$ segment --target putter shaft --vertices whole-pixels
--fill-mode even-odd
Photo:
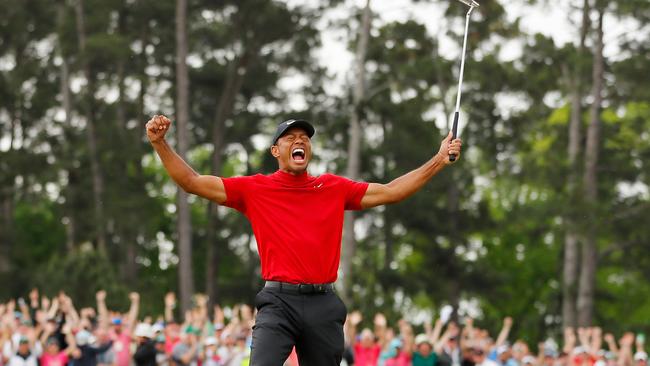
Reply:
[[[479,3],[474,0],[457,0],[459,1],[467,5],[467,6],[474,7],[479,7],[480,5]]]

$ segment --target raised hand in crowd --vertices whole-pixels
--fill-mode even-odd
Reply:
[[[174,310],[176,307],[176,298],[175,293],[171,292],[169,292],[165,295],[164,300],[165,309],[164,312],[164,317],[166,322],[174,322]]]

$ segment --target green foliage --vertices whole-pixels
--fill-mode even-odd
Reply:
[[[360,308],[367,316],[383,310],[392,322],[405,314],[423,310],[436,314],[443,305],[479,304],[481,313],[479,324],[495,330],[507,314],[515,318],[514,336],[534,342],[559,332],[563,241],[567,213],[580,217],[592,212],[598,221],[599,270],[597,274],[596,323],[616,332],[630,329],[647,331],[650,260],[649,205],[650,117],[650,49],[647,42],[649,8],[644,0],[609,2],[607,13],[642,26],[634,34],[606,40],[621,51],[607,60],[597,205],[584,206],[580,186],[570,191],[566,178],[570,169],[567,156],[571,82],[580,75],[586,97],[591,87],[592,50],[579,51],[578,40],[560,46],[547,35],[523,33],[518,19],[510,20],[506,1],[485,2],[478,10],[469,35],[462,117],[463,158],[403,203],[359,213],[361,235],[353,265],[354,284],[351,308]],[[1,297],[23,295],[34,285],[49,295],[64,289],[83,306],[94,304],[94,291],[107,288],[111,307],[126,310],[129,290],[142,292],[142,314],[159,315],[164,292],[177,290],[175,186],[145,141],[143,125],[150,114],[174,114],[174,2],[84,0],[87,55],[96,89],[91,112],[96,122],[108,245],[107,253],[96,252],[96,230],[93,220],[92,183],[84,113],[84,82],[73,2],[0,0],[0,262],[9,261],[9,268],[0,267]],[[278,121],[289,116],[309,118],[317,124],[315,162],[332,172],[341,173],[345,167],[350,91],[335,95],[325,86],[333,80],[325,66],[335,54],[315,59],[324,27],[337,26],[351,50],[355,48],[358,8],[338,24],[324,24],[322,13],[332,6],[346,7],[345,2],[331,0],[290,7],[285,2],[268,0],[218,1],[193,0],[189,3],[191,132],[189,162],[202,175],[211,173],[217,110],[232,77],[241,75],[241,88],[233,95],[224,125],[221,175],[272,173],[278,167],[263,143]],[[367,53],[367,98],[363,103],[362,179],[386,183],[414,169],[436,153],[455,102],[458,60],[441,52],[443,40],[413,18],[388,23],[376,17]],[[193,274],[197,289],[205,291],[208,247],[218,249],[217,284],[220,303],[250,302],[260,285],[258,260],[247,219],[232,210],[219,209],[220,227],[210,227],[207,201],[191,199],[194,255]],[[63,60],[72,78],[70,116],[63,116]],[[455,4],[444,9],[450,24],[462,24],[466,9]],[[510,41],[523,46],[520,58],[505,62],[501,54]],[[583,98],[581,147],[584,143],[591,96]],[[297,75],[304,84],[288,92],[281,84]],[[460,45],[462,28],[453,27],[446,36]],[[583,166],[583,148],[577,160]]]
[[[91,246],[87,243],[74,252],[70,252],[65,255],[55,254],[46,261],[42,263],[40,268],[34,272],[33,285],[43,290],[45,294],[51,297],[56,295],[56,291],[64,291],[75,300],[77,307],[95,306],[95,293],[103,288],[110,296],[108,306],[125,311],[128,306],[128,296],[129,288],[118,279],[114,264],[103,255],[93,250]]]

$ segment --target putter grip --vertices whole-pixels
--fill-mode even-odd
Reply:
[[[457,110],[454,114],[454,118],[452,126],[452,142],[457,136],[457,131],[458,125],[459,113]],[[449,156],[449,160],[452,161],[452,162],[456,160],[456,155],[454,154],[450,154]]]

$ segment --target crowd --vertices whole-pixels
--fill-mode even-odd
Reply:
[[[173,293],[166,294],[164,301],[165,309],[163,316],[139,318],[139,294],[130,293],[130,310],[125,314],[109,310],[106,305],[106,292],[100,290],[96,295],[96,307],[76,309],[70,298],[64,292],[51,299],[39,295],[38,290],[32,290],[27,301],[21,298],[0,305],[0,366],[239,366],[248,365],[255,312],[249,305],[239,305],[229,309],[227,316],[219,305],[209,310],[206,296],[195,296],[195,307],[184,314],[182,321],[174,317],[176,299]],[[364,319],[358,311],[349,314],[344,327],[346,348],[342,365],[353,366],[608,366],[648,366],[643,334],[626,333],[617,341],[612,334],[605,334],[598,328],[565,329],[562,346],[551,340],[538,345],[536,353],[522,340],[508,341],[513,319],[506,318],[496,340],[487,331],[475,326],[470,318],[463,319],[461,326],[452,321],[444,323],[438,319],[433,326],[425,324],[423,333],[415,335],[413,326],[403,319],[392,328],[382,314],[374,315],[372,328],[358,329]],[[296,354],[292,353],[285,366],[298,366]]]

